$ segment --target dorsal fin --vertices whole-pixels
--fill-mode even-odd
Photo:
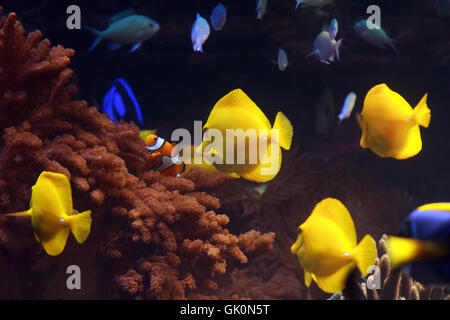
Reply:
[[[230,108],[230,112],[232,112],[231,108],[235,108],[244,109],[248,110],[251,115],[261,120],[268,129],[271,128],[270,122],[264,114],[256,104],[240,89],[235,89],[220,99],[216,104],[212,110],[210,116],[212,116],[215,110],[225,108]]]
[[[373,94],[378,94],[385,93],[391,91],[391,89],[384,83],[377,85],[370,89],[366,96],[369,96]]]
[[[350,243],[351,247],[355,247],[357,243],[356,240],[356,233],[353,221],[349,212],[345,206],[338,200],[333,198],[326,198],[318,203],[312,212],[311,217],[318,216],[329,220],[335,223],[342,231]]]
[[[113,16],[108,20],[109,24],[110,25],[119,20],[121,20],[121,19],[131,15],[135,15],[136,13],[136,11],[134,9],[130,8],[123,10]]]

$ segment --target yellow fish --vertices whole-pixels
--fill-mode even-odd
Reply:
[[[212,162],[216,169],[236,178],[242,177],[247,180],[258,182],[265,182],[275,178],[281,166],[281,152],[280,147],[286,150],[290,149],[293,133],[293,128],[290,122],[282,112],[277,113],[273,128],[265,115],[253,101],[240,89],[236,89],[219,100],[212,110],[204,127],[204,139],[202,144],[197,150],[203,150],[210,145],[210,149],[206,153],[214,158]],[[213,138],[207,141],[206,137]]]
[[[402,96],[388,88],[387,84],[381,84],[372,88],[366,95],[362,112],[356,116],[362,131],[362,136],[360,142],[361,148],[368,148],[381,157],[391,157],[397,159],[406,159],[414,156],[420,152],[422,148],[422,142],[419,126],[428,127],[430,122],[431,116],[430,110],[427,105],[427,95],[426,93],[417,106],[413,109],[407,101]]]
[[[32,228],[36,239],[40,242],[47,253],[53,256],[59,255],[64,249],[70,229],[78,243],[83,243],[87,238],[90,232],[91,222],[91,211],[89,210],[78,214],[72,215],[73,209],[71,189],[69,181],[65,175],[58,173],[43,171],[32,188],[32,193],[29,211],[7,214],[9,216],[14,216],[31,217]]]
[[[152,129],[154,130],[140,130],[139,134],[139,138],[144,142],[146,142],[147,137],[152,134],[155,134],[157,131],[157,129]]]
[[[366,276],[368,267],[374,264],[377,256],[376,243],[370,235],[366,235],[358,245],[354,224],[349,212],[339,200],[331,198],[326,198],[317,204],[308,219],[298,227],[299,233],[297,240],[291,247],[291,252],[297,255],[300,263],[304,270],[305,278],[305,284],[309,287],[313,279],[324,292],[335,293],[344,289],[347,278],[356,265],[363,275]]]

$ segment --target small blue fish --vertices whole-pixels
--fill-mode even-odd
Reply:
[[[265,14],[267,9],[268,1],[269,0],[258,0],[257,3],[256,12],[257,10],[257,19],[261,20]]]
[[[202,46],[204,43],[208,38],[210,34],[210,27],[207,21],[203,18],[197,13],[196,17],[196,21],[194,23],[192,27],[191,34],[191,39],[193,44],[193,48],[195,52],[203,52],[203,50]]]
[[[313,50],[307,57],[312,55],[316,55],[321,62],[324,63],[329,64],[337,59],[339,62],[340,58],[340,47],[342,44],[343,39],[336,41],[335,37],[336,37],[338,30],[338,24],[336,19],[333,19],[329,26],[328,26],[318,35],[314,41],[313,46]]]
[[[349,118],[354,108],[356,100],[357,97],[355,93],[351,92],[347,95],[344,104],[341,111],[339,115],[338,114],[339,123],[343,121],[345,119]]]
[[[401,267],[410,274],[413,279],[425,284],[450,284],[450,203],[430,203],[422,206],[418,208],[407,217],[400,227],[398,236],[388,236],[387,247],[393,268]]]
[[[218,31],[222,30],[223,27],[226,21],[227,17],[226,7],[221,3],[218,3],[214,8],[210,17],[212,27],[213,25],[214,30]]]
[[[144,125],[143,117],[141,111],[139,104],[136,99],[130,87],[123,77],[118,79],[114,80],[111,87],[105,95],[103,101],[101,111],[108,114],[111,120],[117,122],[121,119],[128,121],[132,121],[142,126]],[[127,108],[127,106],[132,105],[132,108]]]
[[[117,14],[110,19],[108,28],[104,31],[100,31],[90,27],[85,27],[90,31],[97,36],[97,37],[92,45],[89,49],[89,52],[93,50],[100,42],[102,40],[106,40],[110,41],[108,48],[110,50],[117,50],[121,45],[128,44],[134,44],[130,51],[131,52],[135,51],[141,46],[143,41],[148,40],[156,34],[160,28],[158,23],[148,17],[141,15],[137,15],[133,9],[127,9]]]
[[[369,43],[375,45],[384,49],[386,49],[386,45],[390,46],[395,52],[395,53],[400,54],[394,45],[395,39],[389,37],[386,33],[382,28],[382,27],[371,21],[367,20],[361,20],[355,23],[354,28],[360,38]]]
[[[284,50],[280,48],[278,53],[278,57],[277,61],[278,65],[280,71],[284,71],[287,69],[288,63],[288,58],[286,53]]]

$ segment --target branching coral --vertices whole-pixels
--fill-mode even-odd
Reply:
[[[70,81],[73,71],[67,68],[74,51],[61,46],[51,47],[49,39],[41,40],[42,35],[38,30],[25,36],[25,32],[13,12],[1,22],[0,39],[0,128],[2,134],[0,161],[0,213],[26,209],[30,198],[30,189],[41,171],[46,170],[65,174],[71,182],[75,207],[79,210],[92,209],[94,218],[92,232],[105,236],[99,248],[100,266],[115,275],[116,297],[122,296],[140,298],[179,299],[212,293],[218,287],[213,278],[227,272],[228,267],[248,262],[247,255],[254,252],[271,250],[274,233],[262,234],[253,230],[238,236],[232,234],[226,229],[229,219],[226,215],[214,213],[220,206],[218,199],[204,192],[224,180],[224,176],[207,176],[195,171],[182,178],[165,177],[148,169],[152,164],[143,142],[139,138],[139,129],[135,125],[122,122],[116,125],[95,108],[89,108],[86,102],[71,100],[76,88]],[[0,218],[0,245],[4,254],[11,254],[16,243],[8,237],[20,228],[20,224],[13,219]],[[30,228],[25,227],[25,231],[19,235],[29,239],[28,245],[35,252],[39,250],[32,237]],[[18,256],[24,251],[14,250]]]

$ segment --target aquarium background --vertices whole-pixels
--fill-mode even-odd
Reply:
[[[223,31],[213,31],[203,47],[204,53],[193,52],[190,33],[197,12],[207,18],[218,1],[205,0],[201,1],[55,1],[2,1],[3,16],[15,11],[27,34],[38,28],[53,44],[76,50],[69,67],[75,71],[71,81],[79,88],[73,99],[85,99],[90,106],[98,106],[114,79],[121,77],[129,82],[142,108],[146,129],[157,129],[160,136],[169,138],[175,128],[193,129],[193,120],[205,121],[217,100],[235,88],[242,88],[263,111],[272,123],[278,111],[282,110],[294,125],[293,149],[285,152],[281,171],[261,196],[255,183],[240,180],[198,189],[212,195],[222,204],[213,211],[229,216],[228,230],[236,235],[255,229],[267,234],[274,231],[273,247],[248,252],[246,263],[229,262],[225,273],[214,276],[214,285],[204,284],[198,277],[195,288],[185,285],[181,296],[173,287],[174,279],[167,276],[160,293],[148,284],[152,276],[139,271],[137,259],[128,256],[119,263],[101,258],[98,245],[115,229],[108,229],[108,217],[96,224],[94,211],[90,238],[80,246],[70,237],[62,256],[47,257],[29,233],[16,231],[27,227],[22,223],[3,221],[2,227],[8,234],[8,241],[1,242],[0,267],[0,299],[101,299],[120,298],[175,299],[179,298],[324,299],[331,296],[320,291],[314,283],[308,290],[303,283],[303,271],[289,249],[296,237],[296,227],[307,218],[317,201],[329,196],[339,198],[353,215],[359,240],[368,232],[378,241],[384,233],[395,233],[401,221],[417,206],[425,203],[450,201],[450,139],[448,99],[450,84],[450,16],[440,15],[429,0],[365,1],[338,0],[322,9],[330,14],[320,17],[311,7],[294,10],[295,0],[269,0],[267,11],[262,20],[256,20],[256,2],[252,0],[221,1],[229,10]],[[358,96],[355,112],[361,112],[363,99],[368,90],[378,83],[386,83],[415,107],[425,92],[429,94],[428,104],[432,115],[430,128],[421,130],[423,149],[416,157],[407,160],[383,159],[358,145],[362,134],[354,115],[337,126],[337,116],[348,93],[353,90]],[[87,52],[95,37],[87,30],[68,30],[66,9],[71,3],[81,6],[82,25],[104,30],[111,16],[129,7],[157,21],[162,28],[136,52],[130,53],[128,47],[109,52],[103,42],[91,52]],[[398,56],[389,48],[384,50],[366,43],[357,36],[353,28],[355,22],[367,17],[366,8],[373,4],[380,5],[382,25],[397,42]],[[339,21],[338,38],[344,38],[340,61],[327,65],[308,55],[315,37],[333,17]],[[404,276],[401,293],[396,295],[386,290],[384,298],[443,298],[443,290],[423,287]],[[317,113],[324,110],[317,105],[326,87],[332,90],[335,105],[327,133],[319,135],[315,129]],[[81,290],[67,290],[66,285],[66,266],[79,264],[84,276]],[[279,47],[288,54],[289,65],[286,71],[280,71],[275,63]],[[142,279],[132,274],[120,279],[130,268],[135,269]],[[3,212],[21,208],[6,207],[0,203]],[[383,279],[390,279],[386,271]]]

